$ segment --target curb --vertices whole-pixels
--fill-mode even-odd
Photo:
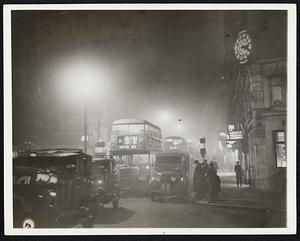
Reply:
[[[268,208],[258,207],[259,206],[243,205],[228,204],[220,203],[210,203],[207,201],[198,201],[195,203],[193,203],[197,206],[206,206],[213,207],[226,208],[241,209],[254,210],[258,211],[262,211],[270,213],[272,210]]]

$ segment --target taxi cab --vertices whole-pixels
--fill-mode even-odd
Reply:
[[[89,170],[89,166],[91,162],[91,157],[78,149],[41,149],[39,150],[33,150],[13,159],[13,223],[15,228],[39,228],[66,227],[80,223],[85,227],[93,227],[94,217],[90,207],[93,194],[91,190],[91,182]]]

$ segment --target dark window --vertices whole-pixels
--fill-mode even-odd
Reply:
[[[283,131],[275,131],[275,150],[276,166],[279,167],[285,167],[287,166],[286,153],[285,133],[284,131]]]

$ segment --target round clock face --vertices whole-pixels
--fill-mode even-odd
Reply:
[[[250,37],[246,30],[244,30],[240,32],[238,37],[235,43],[235,55],[241,64],[246,63],[248,60],[252,46],[252,42]]]

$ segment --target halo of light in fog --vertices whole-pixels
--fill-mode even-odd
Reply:
[[[104,101],[108,92],[111,88],[110,77],[107,71],[106,66],[93,56],[77,56],[65,59],[61,61],[59,66],[55,71],[55,81],[57,86],[57,90],[58,98],[62,98],[63,102],[71,101],[75,104],[81,103],[84,101],[92,103],[97,101],[101,97],[102,101]]]
[[[172,121],[172,120],[174,117],[172,113],[170,112],[172,111],[166,110],[159,110],[157,113],[157,121],[159,125],[169,125]]]

